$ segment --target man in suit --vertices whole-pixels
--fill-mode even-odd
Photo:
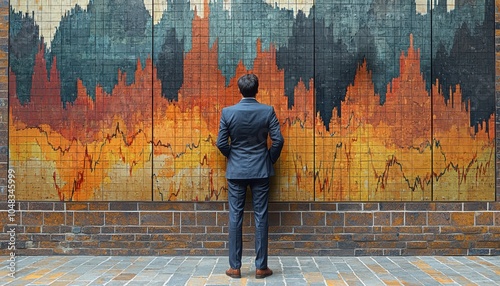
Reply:
[[[216,145],[221,152],[227,159],[226,177],[228,184],[229,219],[229,261],[230,267],[225,274],[233,278],[241,278],[242,238],[242,226],[247,186],[251,188],[255,222],[255,247],[256,257],[255,261],[256,273],[255,278],[264,278],[273,274],[272,270],[268,268],[267,262],[268,254],[268,205],[270,177],[274,175],[273,165],[279,158],[284,142],[280,129],[280,125],[273,107],[259,103],[255,98],[258,91],[258,77],[253,74],[247,74],[239,78],[238,83],[239,90],[243,97],[240,102],[232,106],[223,108],[220,121],[220,126]],[[269,135],[272,143],[269,149],[267,143]]]

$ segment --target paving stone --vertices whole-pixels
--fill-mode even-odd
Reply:
[[[500,256],[429,256],[419,257],[411,256],[337,257],[331,256],[311,257],[307,256],[297,257],[270,257],[268,263],[274,274],[266,279],[255,279],[255,260],[251,257],[243,257],[242,262],[242,279],[229,278],[224,273],[228,266],[228,257],[209,257],[99,256],[24,256],[17,259],[15,279],[8,277],[5,266],[1,271],[0,285],[116,285],[154,285],[171,285],[175,286],[204,285],[208,286],[231,285],[269,285],[273,286],[288,285],[371,285],[489,285],[500,285]],[[6,261],[7,257],[0,257]]]
[[[190,275],[186,274],[182,273],[184,274],[176,274],[172,275],[168,281],[166,281],[167,283],[167,285],[185,285],[190,278],[191,278]]]

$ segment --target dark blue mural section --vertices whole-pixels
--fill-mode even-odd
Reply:
[[[408,48],[411,34],[421,57],[421,68],[428,90],[437,80],[445,98],[460,84],[464,100],[471,100],[471,126],[481,124],[494,112],[494,81],[495,77],[494,42],[494,1],[457,1],[453,10],[447,10],[447,1],[440,1],[431,6],[429,1],[428,12],[424,14],[417,13],[415,1],[361,0],[346,2],[341,0],[317,0],[309,11],[294,11],[271,5],[262,0],[232,0],[230,12],[224,8],[224,0],[215,0],[208,4],[210,12],[210,43],[218,43],[219,67],[228,82],[235,74],[235,69],[240,60],[250,69],[257,52],[255,42],[260,39],[265,49],[274,44],[277,49],[277,64],[285,73],[285,90],[291,107],[294,103],[294,88],[301,79],[308,85],[310,78],[315,80],[316,108],[326,123],[333,116],[341,116],[340,103],[345,97],[347,85],[352,84],[357,65],[365,61],[372,72],[375,89],[383,105],[388,84],[399,74],[399,59],[401,52]],[[76,83],[79,78],[93,98],[96,86],[100,84],[109,94],[118,81],[116,70],[127,72],[127,81],[132,82],[138,59],[144,64],[148,57],[152,57],[162,84],[162,96],[175,100],[183,82],[183,56],[191,47],[191,31],[194,12],[187,0],[167,0],[167,8],[158,23],[154,23],[142,0],[91,0],[86,7],[76,6],[63,17],[45,54],[48,71],[55,63],[61,75],[61,101],[63,105],[76,99]],[[16,93],[22,104],[29,101],[35,56],[45,40],[39,38],[38,28],[31,15],[10,10],[10,68],[16,75]],[[332,107],[337,107],[340,114],[332,114]]]

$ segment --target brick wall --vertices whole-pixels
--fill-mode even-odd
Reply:
[[[500,255],[500,202],[488,203],[270,203],[270,255],[339,255],[343,256],[362,255]],[[50,255],[55,254],[88,255],[227,255],[227,204],[218,202],[181,203],[147,202],[134,203],[126,202],[69,203],[51,202],[20,202],[18,206],[18,226],[16,231],[17,255]],[[253,255],[253,221],[251,209],[249,204],[244,222],[244,248],[247,255]],[[0,236],[2,255],[7,255],[8,234],[4,232]],[[1,212],[1,220],[5,225],[7,213]]]
[[[270,255],[500,255],[500,160],[497,159],[497,202],[433,203],[270,203]],[[70,202],[17,202],[16,207],[16,255],[83,254],[110,255],[225,255],[227,251],[227,204],[218,202],[201,203],[112,202],[78,203]],[[7,151],[8,109],[7,105],[8,29],[8,0],[0,0],[0,211],[0,221],[4,229],[0,236],[0,255],[8,255],[7,243],[9,239],[7,223]],[[245,217],[244,246],[246,255],[253,254],[253,234],[251,211]],[[500,121],[496,120],[497,158],[500,158]],[[500,70],[497,63],[497,90],[500,90]],[[497,11],[496,23],[500,28],[500,15]],[[500,110],[500,96],[497,96],[497,110]],[[496,1],[497,10],[500,11],[500,1]],[[500,35],[497,30],[497,44]]]
[[[6,201],[7,197],[7,185],[8,155],[8,26],[9,11],[8,8],[9,0],[0,0],[0,201]],[[0,209],[4,211],[4,208]]]

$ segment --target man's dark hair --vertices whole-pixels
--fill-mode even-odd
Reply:
[[[252,74],[248,74],[241,76],[238,80],[238,85],[240,92],[243,96],[244,97],[255,97],[258,91],[259,81],[258,83],[258,78],[256,75]]]

